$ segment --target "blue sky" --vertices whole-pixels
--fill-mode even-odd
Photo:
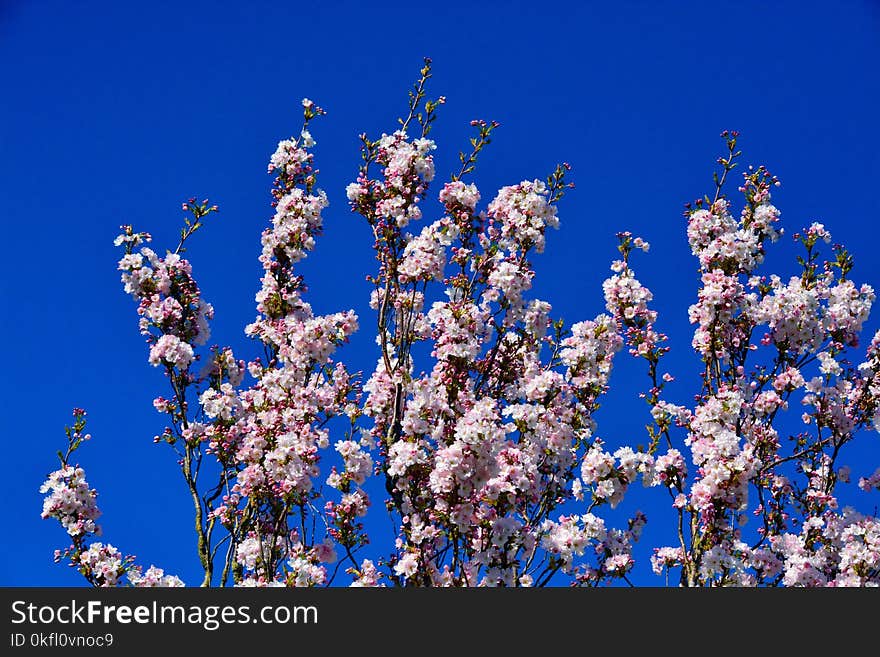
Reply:
[[[374,266],[369,230],[347,207],[343,188],[357,175],[359,134],[391,131],[424,55],[434,58],[433,94],[448,97],[436,125],[438,179],[447,178],[468,138],[471,118],[497,119],[502,126],[479,165],[476,179],[487,201],[499,186],[546,175],[558,161],[570,161],[577,187],[561,204],[561,226],[536,264],[535,294],[570,322],[590,318],[602,310],[601,283],[615,254],[615,231],[628,229],[652,242],[651,253],[634,261],[641,280],[654,291],[661,327],[671,336],[670,368],[679,379],[667,389],[673,401],[687,402],[698,386],[686,310],[696,297],[696,264],[687,247],[681,205],[711,190],[711,171],[723,128],[740,130],[745,161],[766,164],[784,183],[774,196],[789,234],[817,219],[856,255],[855,279],[880,287],[875,227],[879,212],[880,142],[876,128],[880,81],[880,3],[865,1],[820,2],[500,2],[415,5],[411,3],[171,2],[129,3],[0,0],[0,191],[4,252],[0,265],[4,375],[1,380],[8,517],[1,585],[79,585],[76,575],[51,561],[52,550],[66,543],[58,524],[40,520],[38,486],[51,468],[73,405],[87,408],[93,440],[79,454],[91,484],[99,489],[107,540],[195,583],[197,566],[185,493],[170,452],[150,441],[165,426],[150,401],[166,389],[161,373],[148,365],[133,306],[119,284],[113,238],[123,222],[153,233],[158,247],[171,246],[180,222],[180,202],[191,196],[210,197],[222,211],[195,239],[188,253],[205,296],[216,308],[212,339],[248,358],[258,353],[242,332],[255,315],[260,231],[271,216],[265,165],[277,142],[299,129],[301,97],[309,96],[329,111],[314,127],[321,186],[330,196],[325,235],[303,267],[316,313],[355,308],[367,328],[372,322],[364,274]],[[620,357],[608,403],[599,414],[599,432],[611,445],[644,441],[640,366]],[[376,356],[371,333],[363,329],[343,354],[352,367],[370,369]],[[880,459],[880,437],[863,435],[852,463],[855,475],[871,472]],[[658,495],[626,502],[649,513],[645,538],[661,537],[665,500]],[[771,250],[767,268],[789,275],[795,268],[788,238]],[[660,585],[644,562],[633,578]]]

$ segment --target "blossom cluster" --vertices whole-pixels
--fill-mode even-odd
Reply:
[[[672,397],[666,356],[670,349],[652,291],[635,273],[634,254],[651,250],[645,238],[618,232],[619,254],[602,286],[604,312],[569,324],[553,317],[552,305],[532,294],[536,273],[531,259],[551,247],[547,228],[560,228],[559,201],[569,187],[566,163],[546,177],[504,186],[486,200],[470,176],[497,123],[477,121],[472,153],[459,155],[463,167],[438,189],[431,126],[444,99],[426,100],[427,62],[397,131],[363,141],[363,163],[346,192],[351,209],[366,221],[378,265],[369,278],[376,333],[375,367],[363,380],[338,355],[360,325],[354,310],[315,314],[297,266],[316,246],[330,200],[318,187],[310,122],[324,111],[306,98],[302,131],[280,142],[270,158],[273,215],[262,235],[255,319],[245,329],[261,356],[240,361],[229,347],[207,347],[214,310],[202,297],[183,246],[217,208],[190,198],[178,248],[161,257],[146,245],[152,238],[126,225],[118,239],[123,287],[135,300],[150,364],[164,369],[172,390],[153,402],[170,424],[156,440],[172,447],[193,501],[204,585],[279,586],[350,586],[595,586],[632,581],[647,517],[629,504],[637,482],[663,498],[676,535],[672,545],[651,545],[644,567],[686,586],[871,586],[880,584],[880,521],[838,502],[854,471],[842,461],[864,429],[880,429],[880,331],[860,355],[858,342],[876,298],[872,287],[852,280],[853,259],[818,221],[793,237],[804,249],[796,275],[781,276],[764,270],[771,247],[784,233],[770,193],[780,182],[762,166],[743,172],[738,212],[725,186],[738,162],[737,133],[722,133],[728,149],[711,194],[687,207],[683,229],[699,269],[698,288],[686,315],[694,328],[691,346],[700,362],[697,394],[678,404]],[[95,586],[180,586],[183,582],[153,565],[145,571],[110,544],[86,542],[100,531],[95,492],[68,458],[84,438],[80,414],[65,458],[44,484],[44,517],[57,519],[74,542],[63,556]],[[627,353],[645,369],[646,440],[625,441],[597,415],[617,360]],[[394,541],[363,558],[376,483],[385,487],[384,507],[394,524]],[[880,471],[859,473],[857,487],[868,494],[880,488]]]
[[[201,298],[200,289],[193,278],[191,264],[176,252],[161,257],[148,247],[143,247],[137,252],[132,251],[135,245],[151,239],[147,233],[134,233],[131,226],[123,226],[123,233],[116,238],[117,245],[125,245],[126,252],[119,262],[124,289],[138,302],[139,327],[150,343],[149,363],[155,366],[163,365],[184,373],[195,359],[194,348],[206,344],[210,337],[209,320],[213,318],[213,307]]]
[[[88,534],[101,534],[100,526],[95,522],[101,514],[96,502],[97,492],[90,488],[83,469],[71,466],[65,466],[60,469],[52,472],[40,488],[40,493],[48,494],[44,499],[42,518],[56,518],[70,536],[82,536]]]
[[[380,358],[365,387],[364,414],[372,423],[368,433],[379,445],[378,468],[385,476],[389,507],[398,515],[399,533],[389,575],[393,583],[411,585],[544,585],[559,573],[573,573],[574,563],[547,549],[563,540],[550,515],[582,486],[576,475],[578,463],[594,436],[592,414],[606,389],[614,355],[624,343],[608,315],[564,328],[551,322],[548,302],[527,298],[535,274],[528,257],[544,251],[546,227],[559,227],[556,204],[564,187],[562,166],[548,181],[532,180],[501,188],[485,210],[478,210],[481,195],[476,185],[455,177],[438,192],[444,215],[413,236],[401,228],[422,216],[421,203],[434,172],[426,176],[415,155],[388,160],[387,147],[391,142],[398,153],[417,154],[423,152],[427,124],[422,124],[422,136],[410,138],[404,130],[365,145],[366,166],[348,189],[352,209],[363,216],[374,230],[379,269],[371,279],[376,285],[372,305],[378,313]],[[627,574],[632,535],[603,530],[589,556],[579,549],[576,555],[594,563],[578,581],[586,585]],[[413,347],[427,341],[431,357],[417,368]],[[427,304],[430,283],[438,284],[445,296]],[[387,222],[389,205],[408,221]],[[370,163],[381,167],[382,179],[370,178]],[[402,191],[398,180],[410,180],[415,194]]]
[[[40,489],[41,494],[45,494],[42,517],[46,519],[53,518],[65,529],[72,542],[66,549],[55,551],[55,562],[67,560],[70,566],[76,569],[95,587],[112,587],[127,584],[137,587],[170,587],[183,586],[183,582],[175,576],[165,574],[163,570],[151,565],[144,574],[141,567],[135,564],[133,556],[123,554],[111,544],[95,541],[88,543],[89,537],[101,535],[101,527],[95,522],[101,513],[97,505],[97,491],[88,485],[83,467],[69,463],[70,456],[91,436],[83,433],[86,412],[81,409],[74,409],[74,426],[66,429],[68,440],[67,453],[59,452],[62,467],[50,473]]]
[[[299,136],[281,141],[267,167],[275,176],[272,193],[274,216],[262,235],[260,261],[264,271],[255,299],[258,315],[244,333],[262,344],[266,359],[237,360],[229,347],[213,347],[209,359],[195,351],[205,343],[210,307],[200,300],[189,264],[173,252],[159,261],[132,248],[149,237],[129,229],[118,241],[127,247],[121,265],[125,287],[141,301],[138,312],[156,321],[141,327],[159,336],[151,343],[150,362],[170,368],[173,398],[158,397],[153,404],[173,422],[161,437],[173,446],[183,441],[182,473],[191,490],[198,491],[199,469],[206,455],[213,455],[220,465],[215,486],[197,502],[199,553],[205,572],[205,584],[212,584],[215,548],[210,543],[217,527],[225,528],[229,545],[220,578],[242,585],[285,583],[316,586],[326,582],[327,546],[337,539],[348,550],[363,543],[358,520],[369,501],[359,487],[371,473],[371,458],[352,441],[337,441],[343,471],[332,468],[326,482],[340,491],[341,501],[328,501],[325,509],[315,509],[314,500],[320,497],[322,452],[329,450],[330,432],[325,423],[352,408],[356,379],[331,357],[357,328],[357,316],[351,311],[317,316],[303,296],[305,285],[293,268],[313,249],[322,229],[322,211],[328,206],[327,195],[315,188],[316,176],[311,149],[316,143],[308,129],[309,121],[324,112],[308,99],[303,101],[305,124]],[[181,245],[217,207],[191,201],[183,206],[194,214],[182,234]],[[311,513],[340,529],[327,531],[327,535],[294,535],[293,528],[307,525],[300,516]],[[158,305],[203,310],[194,323],[186,311],[161,315],[151,310]],[[152,284],[155,271],[171,271],[172,285]],[[388,142],[384,147],[393,162],[407,159]],[[207,361],[198,375],[186,369],[199,357]],[[193,397],[198,399],[195,415],[190,412]],[[144,273],[144,256],[153,268]],[[254,381],[245,385],[246,371]]]

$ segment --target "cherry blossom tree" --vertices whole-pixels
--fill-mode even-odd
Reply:
[[[173,451],[192,503],[196,553],[204,571],[202,586],[531,586],[630,583],[634,541],[651,539],[641,512],[615,527],[604,510],[615,508],[638,480],[671,504],[678,542],[653,548],[653,572],[683,586],[736,585],[864,586],[880,584],[880,521],[839,504],[834,490],[851,475],[839,462],[843,448],[880,422],[880,332],[861,354],[858,338],[875,299],[872,287],[852,281],[853,258],[816,222],[793,237],[803,246],[799,274],[786,280],[764,271],[764,260],[783,233],[770,193],[779,182],[763,166],[744,170],[736,202],[727,195],[740,159],[736,132],[727,132],[712,193],[686,207],[686,235],[700,271],[700,286],[688,314],[695,329],[691,345],[703,363],[690,404],[667,400],[664,358],[670,348],[649,289],[637,279],[632,256],[650,245],[627,231],[619,233],[619,254],[604,285],[605,311],[571,325],[553,318],[551,304],[528,296],[535,274],[531,259],[547,247],[548,228],[559,228],[559,202],[570,187],[566,163],[546,177],[502,187],[487,203],[473,179],[480,153],[491,143],[496,122],[473,121],[475,135],[448,182],[437,184],[430,131],[445,98],[427,98],[430,63],[427,59],[397,130],[374,139],[362,134],[362,163],[346,192],[352,209],[371,229],[377,266],[370,276],[372,318],[358,318],[352,310],[315,315],[296,265],[315,248],[328,198],[317,186],[311,123],[325,112],[306,99],[300,133],[280,142],[270,161],[274,216],[262,235],[262,276],[254,321],[244,329],[261,354],[244,362],[227,347],[207,347],[214,308],[203,298],[184,255],[192,237],[218,209],[207,200],[189,199],[178,245],[161,255],[149,247],[151,236],[126,225],[117,239],[123,288],[134,299],[150,365],[165,372],[169,388],[153,402],[168,424],[156,441]],[[85,412],[76,408],[59,468],[45,481],[43,517],[57,519],[73,541],[55,560],[69,562],[94,586],[178,586],[184,583],[153,565],[146,570],[99,537],[97,495],[72,457],[85,440]],[[609,387],[614,359],[629,355],[644,364],[647,433],[644,445],[607,449],[593,417]],[[358,555],[371,542],[362,520],[372,509],[365,482],[373,476],[384,483],[386,508],[398,528],[395,542],[370,548],[384,556],[370,560]],[[343,344],[364,325],[376,334],[377,364],[368,376],[347,369]],[[865,493],[880,488],[880,469],[858,481]]]

